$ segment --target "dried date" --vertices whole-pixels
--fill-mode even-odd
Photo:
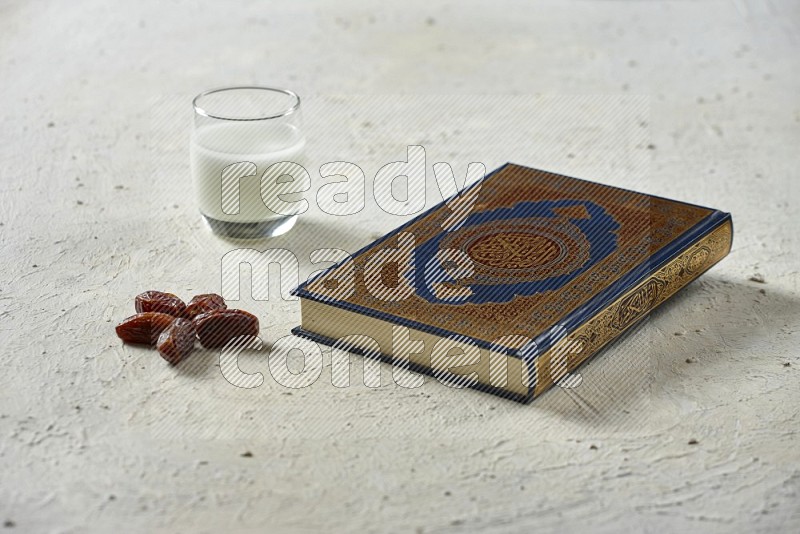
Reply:
[[[199,315],[216,310],[226,309],[227,307],[222,296],[215,294],[201,294],[193,297],[185,309],[183,316],[188,319],[193,320]]]
[[[196,317],[194,321],[195,330],[202,346],[206,348],[221,348],[230,340],[240,336],[256,336],[259,331],[259,323],[257,317],[246,311],[235,309],[226,309],[224,310],[216,310],[202,314]]]
[[[171,325],[176,318],[168,314],[150,311],[136,314],[123,320],[120,324],[116,326],[116,332],[119,338],[128,343],[155,345],[160,334]]]
[[[195,336],[195,329],[192,321],[185,319],[179,318],[174,320],[168,328],[162,331],[158,339],[157,345],[157,349],[161,356],[171,364],[175,365],[190,355],[194,348]]]
[[[137,312],[155,312],[164,313],[176,317],[181,317],[186,309],[186,305],[180,298],[173,294],[156,291],[146,291],[136,296],[135,301],[135,308]]]

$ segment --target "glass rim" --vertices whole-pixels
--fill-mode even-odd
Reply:
[[[300,97],[293,91],[286,89],[262,86],[229,86],[208,90],[201,93],[194,97],[192,103],[195,113],[205,117],[219,120],[234,121],[256,121],[280,118],[291,114],[297,111],[300,107]],[[238,90],[252,90],[267,91],[281,93],[290,97],[293,99],[293,104],[287,109],[277,114],[267,116],[263,116],[248,118],[239,118],[214,115],[198,105],[198,101],[205,96],[228,91],[235,91]]]

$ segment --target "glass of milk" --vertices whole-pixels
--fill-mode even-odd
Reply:
[[[231,87],[203,92],[193,100],[194,124],[190,145],[191,169],[200,213],[213,232],[229,237],[249,239],[277,236],[289,231],[295,223],[298,215],[309,206],[300,193],[310,187],[309,176],[303,167],[305,142],[303,133],[299,96],[292,91],[263,87]]]

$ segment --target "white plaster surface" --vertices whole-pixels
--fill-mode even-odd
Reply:
[[[197,2],[3,2],[0,6],[0,240],[3,259],[0,270],[0,529],[10,532],[578,532],[797,532],[800,528],[800,296],[798,288],[799,5],[793,0],[714,2],[516,2],[505,7],[467,2],[412,2],[380,7],[354,2],[198,3]],[[429,163],[448,160],[460,177],[471,160],[493,165],[509,160],[724,209],[733,213],[737,234],[729,257],[653,315],[647,324],[581,369],[583,384],[571,392],[556,389],[526,407],[476,392],[452,390],[430,379],[418,390],[392,384],[390,367],[382,366],[384,386],[372,390],[360,382],[361,362],[354,358],[350,389],[332,387],[329,363],[311,387],[290,391],[269,377],[266,351],[242,358],[242,370],[265,373],[263,387],[236,389],[221,376],[216,354],[200,351],[178,368],[170,368],[152,351],[120,344],[112,326],[131,313],[134,294],[157,288],[185,296],[220,289],[220,257],[237,246],[286,247],[299,257],[301,278],[314,271],[308,252],[326,246],[353,251],[404,221],[379,211],[369,193],[363,213],[335,218],[312,207],[288,236],[245,246],[211,237],[197,220],[187,169],[191,95],[213,86],[256,83],[290,87],[305,97],[314,194],[321,184],[317,165],[337,158],[359,163],[370,178],[382,164],[404,158],[407,144],[425,145]],[[269,301],[254,301],[245,290],[240,305],[260,315],[267,348],[299,322],[299,303],[277,299],[274,281]]]

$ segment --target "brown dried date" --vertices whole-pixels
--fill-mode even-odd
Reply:
[[[174,294],[157,291],[146,291],[136,296],[135,301],[135,308],[137,312],[155,312],[164,313],[176,317],[181,317],[187,305],[178,297]]]
[[[116,332],[119,338],[128,343],[133,343],[155,345],[161,332],[170,326],[176,318],[167,314],[156,312],[142,312],[127,318],[116,326]]]
[[[216,310],[202,314],[196,317],[194,321],[195,330],[202,346],[206,348],[221,348],[229,341],[237,337],[246,335],[255,336],[259,333],[259,325],[258,318],[246,311],[235,309],[227,309],[223,310]]]
[[[161,356],[171,364],[175,365],[191,354],[194,348],[195,336],[195,330],[192,321],[185,319],[179,318],[174,320],[168,328],[162,331],[158,339],[157,345],[157,349]]]
[[[185,309],[183,316],[191,320],[195,319],[198,315],[212,311],[222,309],[226,309],[227,307],[222,296],[215,294],[201,294],[193,297]]]

